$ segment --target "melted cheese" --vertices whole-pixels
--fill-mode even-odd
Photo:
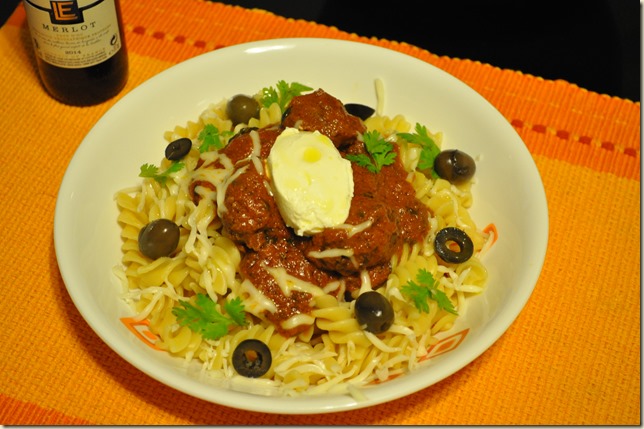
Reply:
[[[349,238],[350,238],[356,234],[361,232],[369,228],[374,222],[370,219],[357,225],[346,224],[342,224],[335,227],[335,228],[340,229],[345,229]]]
[[[323,251],[310,251],[307,256],[318,259],[329,258],[346,257],[350,257],[354,256],[354,250],[352,249],[332,248],[334,249],[327,249]]]
[[[313,297],[323,295],[324,291],[318,286],[288,274],[283,267],[269,267],[263,264],[263,266],[273,277],[281,289],[285,296],[289,297],[294,290],[311,294]]]

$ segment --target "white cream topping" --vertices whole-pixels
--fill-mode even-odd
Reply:
[[[316,131],[312,132],[300,131],[294,128],[287,128],[277,137],[267,160],[272,187],[277,205],[284,220],[299,236],[316,234],[322,230],[343,224],[348,216],[354,187],[352,171],[350,162],[342,157],[329,138]]]

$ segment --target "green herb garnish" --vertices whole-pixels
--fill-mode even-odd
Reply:
[[[283,80],[277,82],[276,87],[268,87],[262,89],[262,95],[260,101],[261,105],[266,108],[270,107],[274,103],[278,104],[283,113],[293,97],[298,96],[305,92],[313,90],[311,87],[295,82],[289,84]]]
[[[170,174],[177,172],[184,168],[184,163],[180,162],[173,162],[164,172],[160,172],[158,167],[152,164],[145,164],[140,167],[139,177],[147,178],[151,178],[155,180],[161,184],[165,184],[166,181]]]
[[[385,140],[378,131],[374,130],[375,131],[366,132],[363,136],[365,147],[369,155],[364,154],[354,155],[346,155],[347,159],[354,162],[359,165],[366,168],[373,173],[378,173],[383,166],[392,164],[395,160],[397,154],[393,149],[393,144]]]
[[[198,135],[198,139],[201,143],[199,147],[200,154],[202,153],[213,150],[213,148],[217,150],[221,149],[225,146],[225,142],[230,136],[234,134],[232,131],[226,131],[220,132],[218,128],[211,124],[206,124],[203,128]]]
[[[417,283],[410,279],[401,289],[402,294],[412,301],[418,310],[427,313],[429,312],[428,299],[436,301],[439,308],[456,315],[458,314],[454,308],[452,303],[444,292],[438,289],[435,284],[436,283],[431,273],[424,269],[420,269],[416,276]]]
[[[397,135],[407,141],[419,145],[421,148],[421,152],[417,170],[431,172],[431,176],[435,179],[439,177],[434,170],[434,161],[436,157],[440,152],[440,149],[429,135],[428,131],[426,127],[417,123],[415,127],[416,134],[408,133],[398,133]]]
[[[179,302],[182,307],[173,307],[172,312],[177,318],[178,323],[183,326],[187,326],[193,331],[201,334],[204,339],[214,340],[218,339],[227,334],[230,326],[235,325],[244,326],[246,322],[244,310],[244,305],[240,297],[238,297],[230,301],[226,301],[223,306],[228,316],[224,315],[217,310],[214,301],[204,294],[196,294],[196,306],[186,301]]]

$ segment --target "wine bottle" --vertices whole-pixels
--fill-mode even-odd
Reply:
[[[123,29],[119,0],[23,0],[39,73],[43,86],[52,97],[67,105],[84,106],[94,105],[105,101],[117,95],[125,86],[128,76],[128,58]]]

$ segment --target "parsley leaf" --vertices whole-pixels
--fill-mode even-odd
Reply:
[[[241,326],[246,324],[243,301],[238,297],[225,303],[224,308],[229,316],[226,316],[217,311],[216,306],[214,301],[204,294],[198,294],[196,297],[196,306],[186,301],[179,302],[182,307],[173,307],[172,312],[177,318],[178,323],[183,326],[187,326],[193,331],[201,334],[204,339],[216,340],[227,334],[230,326],[235,324]]]
[[[198,138],[201,143],[199,147],[200,154],[202,153],[213,150],[213,146],[217,150],[221,149],[226,145],[222,139],[226,139],[233,135],[233,131],[226,131],[220,132],[218,128],[211,124],[206,124],[199,134],[198,133]]]
[[[283,80],[279,80],[276,85],[276,88],[272,87],[263,88],[260,103],[267,108],[274,103],[278,104],[282,112],[286,111],[286,106],[289,104],[293,97],[298,96],[305,92],[313,90],[311,87],[295,82],[289,84]]]
[[[347,159],[354,162],[359,165],[366,168],[373,173],[378,173],[383,166],[392,164],[395,160],[397,154],[393,149],[393,144],[385,140],[378,131],[374,130],[363,134],[363,138],[366,149],[370,156],[363,154],[354,155],[350,154],[345,156]]]
[[[402,294],[408,297],[414,304],[419,311],[429,313],[428,299],[436,301],[439,308],[456,315],[458,314],[454,308],[452,303],[444,292],[438,289],[435,284],[436,283],[431,273],[424,269],[420,269],[416,276],[416,280],[419,284],[410,279],[401,289]]]
[[[177,172],[184,168],[185,164],[181,162],[173,162],[164,172],[159,172],[159,168],[152,164],[145,164],[140,167],[139,177],[147,178],[151,178],[155,180],[161,184],[165,184],[166,181],[170,174]]]
[[[224,308],[228,314],[235,323],[240,326],[244,326],[246,323],[246,318],[244,310],[244,305],[241,299],[239,297],[229,301],[225,301]]]
[[[434,170],[434,161],[436,157],[440,152],[440,149],[429,135],[427,128],[419,123],[416,123],[415,130],[416,134],[406,133],[398,133],[397,135],[411,143],[421,146],[421,152],[418,167],[419,171],[431,172],[431,176],[435,179],[439,177]]]

